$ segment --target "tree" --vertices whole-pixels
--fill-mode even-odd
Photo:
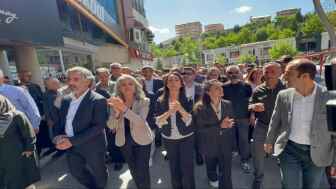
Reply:
[[[218,48],[218,47],[216,43],[217,38],[212,36],[212,37],[205,38],[201,43],[203,48],[206,49],[213,49]]]
[[[305,37],[313,37],[316,33],[320,33],[324,31],[323,26],[318,16],[315,14],[309,13],[311,14],[307,14],[305,18],[305,22],[303,24],[302,30]]]
[[[290,29],[296,32],[299,27],[300,18],[295,15],[291,15],[289,16],[279,16],[275,17],[275,19],[274,23],[277,28],[281,30],[286,29]]]
[[[156,69],[159,70],[163,70],[163,66],[160,58],[158,59],[157,60],[156,65]]]
[[[293,37],[295,37],[295,35],[296,33],[292,30],[288,28],[284,28],[286,29],[281,30],[278,35],[278,38],[281,39]]]
[[[257,41],[256,40],[254,32],[252,32],[249,28],[245,27],[243,28],[242,28],[238,34],[238,44],[244,44],[249,43]]]
[[[258,29],[256,33],[256,41],[266,41],[268,39],[268,35],[267,30],[265,27],[261,27],[263,28]]]
[[[150,46],[150,49],[152,53],[154,56],[155,57],[162,57],[162,55],[163,53],[161,48],[154,43],[152,43],[148,46]]]
[[[250,63],[255,63],[256,59],[256,57],[252,55],[248,54],[246,55],[242,55],[239,57],[239,61],[238,62],[243,64]]]
[[[334,28],[330,22],[329,21],[321,4],[320,0],[313,0],[314,5],[315,9],[315,10],[323,25],[327,32],[328,32],[330,39],[331,48],[335,48],[336,46],[336,35],[334,29]]]
[[[294,56],[298,53],[297,52],[296,48],[292,46],[289,42],[285,42],[283,41],[276,43],[270,50],[269,48],[269,53],[272,60],[275,60],[279,58],[284,55],[289,55],[293,57]]]
[[[236,25],[233,27],[233,31],[236,33],[238,33],[240,30],[240,26],[238,25]]]
[[[223,64],[227,64],[228,62],[228,61],[225,55],[221,54],[217,54],[215,58],[215,63]]]

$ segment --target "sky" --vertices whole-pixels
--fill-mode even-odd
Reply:
[[[200,21],[203,25],[218,23],[222,23],[226,29],[231,28],[235,25],[243,25],[249,22],[250,16],[259,16],[270,15],[274,17],[277,11],[290,8],[301,8],[301,13],[313,12],[314,8],[312,0],[145,0],[146,15],[149,22],[150,29],[154,32],[155,36],[154,41],[158,43],[173,37],[175,37],[175,25],[195,21]],[[330,0],[323,0],[328,1]]]

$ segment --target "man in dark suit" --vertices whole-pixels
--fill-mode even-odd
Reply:
[[[183,78],[185,85],[186,94],[187,98],[191,100],[193,103],[193,105],[197,103],[202,97],[203,89],[201,85],[195,82],[196,72],[192,67],[184,67],[182,72]],[[196,161],[197,165],[202,165],[203,163],[203,159],[199,149],[200,137],[196,131],[195,143]]]
[[[36,145],[39,156],[43,148],[49,148],[53,145],[52,144],[49,139],[47,122],[44,118],[43,99],[43,95],[44,97],[41,87],[37,84],[32,82],[32,75],[31,71],[23,70],[19,72],[20,83],[19,84],[25,88],[29,93],[33,99],[37,106],[42,119],[40,123],[38,132],[37,133],[37,145]]]
[[[163,86],[163,81],[160,79],[154,78],[153,75],[154,69],[150,66],[147,65],[142,68],[142,74],[145,80],[144,81],[144,88],[146,95],[150,100],[150,105],[148,115],[147,117],[147,121],[150,127],[155,134],[155,143],[157,147],[161,146],[161,136],[159,131],[155,123],[155,104],[157,100],[157,99],[160,95],[159,88],[160,90]],[[152,146],[150,164],[151,166],[152,161],[152,157],[154,153],[154,146]]]
[[[68,70],[68,84],[72,92],[69,96],[64,97],[61,104],[60,113],[60,118],[55,129],[55,136],[54,140],[57,149],[63,150],[67,150],[67,160],[70,172],[80,183],[90,189],[101,189],[105,187],[107,180],[108,173],[105,163],[106,141],[105,129],[108,116],[106,102],[105,98],[90,89],[94,78],[93,74],[85,68],[81,67],[75,67]]]

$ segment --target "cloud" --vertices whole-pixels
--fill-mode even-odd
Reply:
[[[243,14],[249,12],[254,8],[250,6],[241,6],[239,7],[234,9],[234,12],[241,14]]]
[[[164,34],[169,34],[170,32],[168,28],[158,28],[153,26],[149,26],[149,28],[153,33]]]

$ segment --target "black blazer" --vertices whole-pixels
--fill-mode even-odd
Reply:
[[[157,127],[155,123],[155,105],[158,98],[161,94],[160,90],[163,86],[163,81],[159,79],[153,79],[153,90],[154,94],[151,94],[146,91],[146,88],[144,88],[145,93],[147,98],[151,99],[150,100],[149,110],[147,118],[147,121],[149,125],[152,130],[156,128]]]
[[[71,143],[76,149],[89,152],[96,151],[104,151],[106,147],[106,137],[104,128],[107,126],[108,113],[107,108],[107,104],[106,99],[102,96],[95,92],[90,90],[85,96],[81,102],[79,106],[73,121],[74,136],[70,138]],[[71,96],[66,96],[62,101],[60,109],[60,118],[55,128],[55,135],[65,134],[65,130],[66,118],[70,104],[71,100]]]
[[[233,128],[224,129],[220,128],[220,124],[225,117],[233,118],[232,106],[230,101],[221,100],[221,104],[222,116],[221,120],[218,119],[215,112],[211,106],[212,105],[198,105],[193,112],[193,124],[198,134],[201,141],[199,142],[200,148],[201,153],[209,157],[217,157],[224,152],[223,150],[225,145],[231,144],[233,140]]]
[[[192,124],[188,126],[186,125],[182,119],[182,117],[178,112],[176,115],[176,122],[177,128],[181,135],[187,135],[193,132],[194,132],[194,127]],[[160,101],[160,98],[157,102],[156,106],[156,110],[157,110],[156,116],[160,116],[161,115],[169,110],[169,107],[168,100],[164,101]],[[186,111],[190,113],[192,109],[192,101],[185,98],[186,99],[181,99],[180,102],[183,107]],[[162,126],[162,133],[166,136],[171,136],[171,120],[169,117],[167,120],[168,123],[167,124]]]
[[[201,99],[203,95],[203,87],[201,85],[197,84],[195,86],[195,92],[193,104],[196,104],[200,99],[201,101]]]

